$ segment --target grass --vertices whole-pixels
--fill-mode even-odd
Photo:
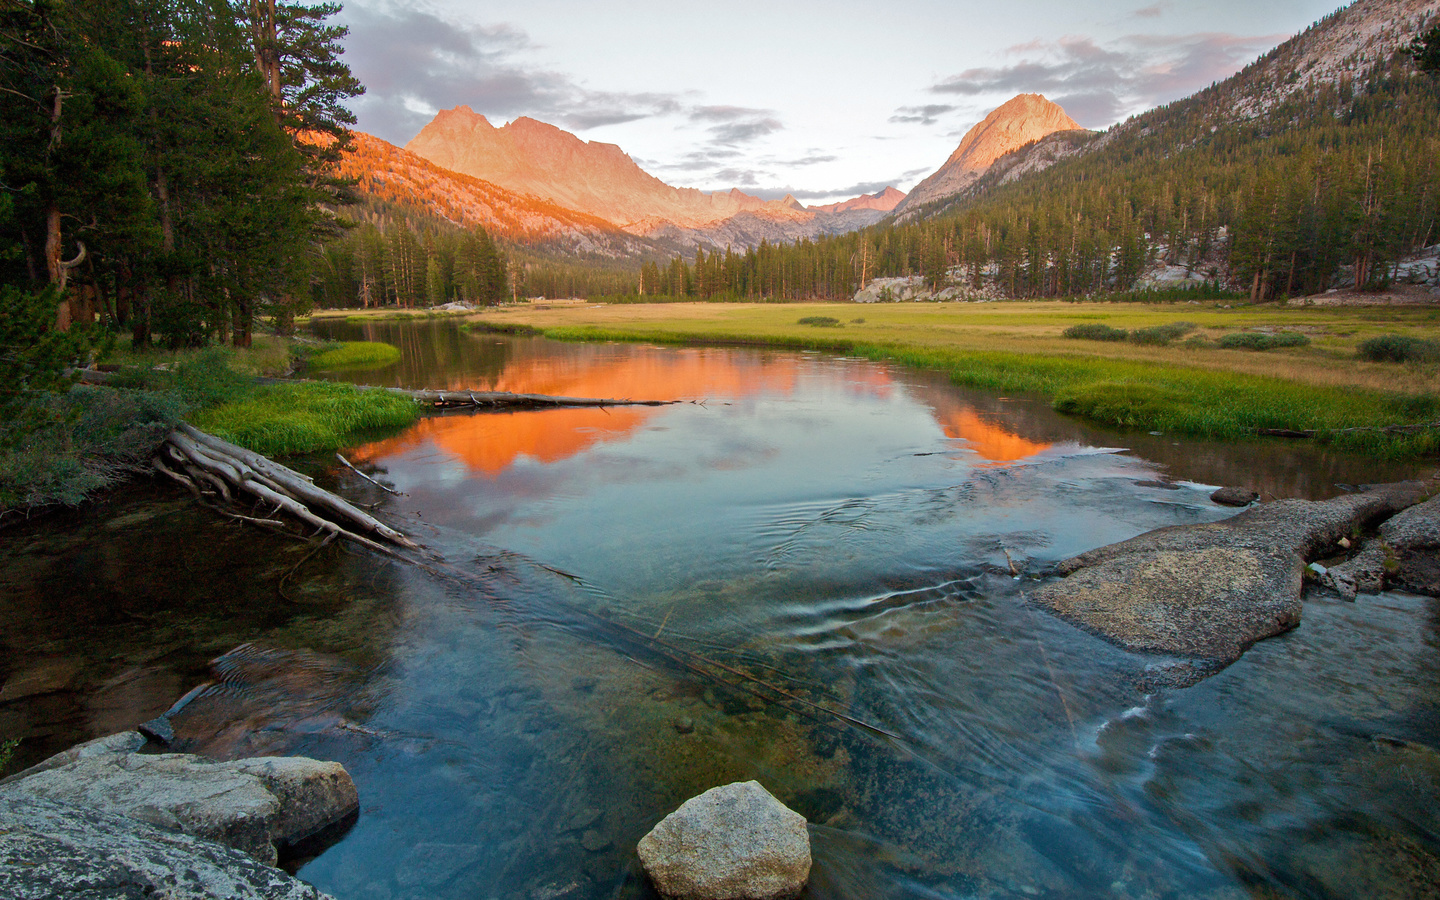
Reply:
[[[1268,306],[1225,308],[1218,304],[1069,304],[1061,302],[1007,302],[976,304],[907,304],[867,306],[864,322],[851,322],[843,336],[822,336],[796,320],[797,306],[682,304],[541,310],[511,309],[486,314],[490,327],[538,328],[554,339],[747,344],[833,351],[944,371],[959,384],[1007,392],[1044,394],[1059,410],[1110,426],[1227,439],[1251,435],[1259,428],[1316,429],[1333,444],[1380,457],[1412,457],[1440,450],[1440,435],[1388,436],[1372,433],[1339,434],[1338,429],[1430,422],[1440,417],[1440,366],[1413,364],[1397,379],[1394,365],[1355,359],[1357,345],[1380,331],[1429,340],[1440,335],[1440,314],[1424,308],[1295,308]],[[1259,329],[1303,331],[1311,345],[1283,347],[1261,354],[1218,346],[1223,337]],[[1181,343],[1074,341],[1062,336],[1065,329],[1090,322],[1130,333],[1152,329],[1171,338],[1193,334]],[[816,316],[855,308],[848,304],[810,304],[798,310]]]
[[[419,416],[419,406],[410,398],[379,389],[360,389],[347,384],[312,382],[258,386],[237,399],[199,411],[189,418],[194,426],[269,457],[334,449],[344,445],[351,434],[370,430],[402,427],[411,423]]]
[[[348,369],[374,369],[394,364],[400,360],[401,352],[397,347],[383,342],[360,341],[358,342],[343,342],[312,357],[307,360],[307,368],[318,371]]]

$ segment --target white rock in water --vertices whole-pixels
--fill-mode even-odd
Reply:
[[[779,802],[755,780],[713,788],[687,802],[664,819],[638,843],[638,852],[644,869],[662,895],[673,900],[784,900],[798,896],[810,877],[811,857],[805,818]]]

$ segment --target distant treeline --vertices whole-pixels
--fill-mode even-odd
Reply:
[[[478,227],[464,229],[392,215],[368,217],[358,226],[322,248],[314,282],[315,301],[322,307],[349,307],[438,305],[454,301],[485,305],[495,304],[511,295],[506,258],[485,230]]]

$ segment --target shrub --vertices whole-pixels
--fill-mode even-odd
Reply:
[[[826,316],[809,316],[798,319],[798,324],[820,327],[840,327],[841,323],[837,318]]]
[[[1401,335],[1384,335],[1363,341],[1357,348],[1357,354],[1361,359],[1378,362],[1415,362],[1434,361],[1440,358],[1440,342]]]
[[[384,342],[359,341],[361,342],[344,342],[311,358],[308,363],[309,368],[317,370],[350,369],[372,369],[392,365],[401,359],[401,350]]]
[[[1118,329],[1099,323],[1086,323],[1069,327],[1061,333],[1065,338],[1116,342],[1125,340],[1129,333],[1124,329]]]
[[[1164,346],[1196,329],[1194,324],[1186,322],[1175,322],[1142,329],[1136,329],[1129,334],[1129,340],[1134,343],[1144,345],[1155,345]]]
[[[1310,338],[1302,334],[1290,332],[1273,333],[1244,332],[1222,336],[1217,343],[1221,349],[1241,349],[1257,351],[1265,351],[1279,348],[1302,347],[1310,344]]]
[[[22,444],[0,447],[0,509],[34,507],[56,504],[77,505],[91,492],[114,484],[128,472],[138,469],[183,415],[188,405],[173,392],[125,390],[79,384],[65,395],[38,398],[33,402],[44,405],[48,426],[29,432]],[[14,427],[13,423],[5,423],[3,429]]]

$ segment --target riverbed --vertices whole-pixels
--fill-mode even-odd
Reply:
[[[325,337],[389,340],[404,352],[398,365],[343,377],[368,384],[682,401],[672,406],[448,414],[349,449],[346,458],[400,494],[388,494],[324,458],[304,464],[321,480],[403,526],[439,555],[429,572],[332,546],[319,551],[220,518],[165,488],[137,486],[84,510],[5,534],[0,581],[6,652],[0,722],[30,756],[149,718],[205,679],[217,686],[175,717],[182,741],[212,754],[294,753],[341,760],[361,790],[361,817],[339,844],[293,866],[337,899],[652,897],[634,858],[635,841],[681,801],[719,783],[754,778],[810,820],[816,860],[809,898],[1433,896],[1440,879],[1440,604],[1395,592],[1347,603],[1320,591],[1308,595],[1301,628],[1258,645],[1233,666],[1187,690],[1161,690],[1152,674],[1168,660],[1126,653],[1027,604],[1026,593],[1056,560],[1160,526],[1213,521],[1234,513],[1208,501],[1213,487],[1233,483],[1273,496],[1325,497],[1352,485],[1422,474],[1293,443],[1218,444],[1090,429],[1031,399],[963,390],[934,374],[859,359],[758,349],[576,344],[462,331],[449,321],[326,326]]]

